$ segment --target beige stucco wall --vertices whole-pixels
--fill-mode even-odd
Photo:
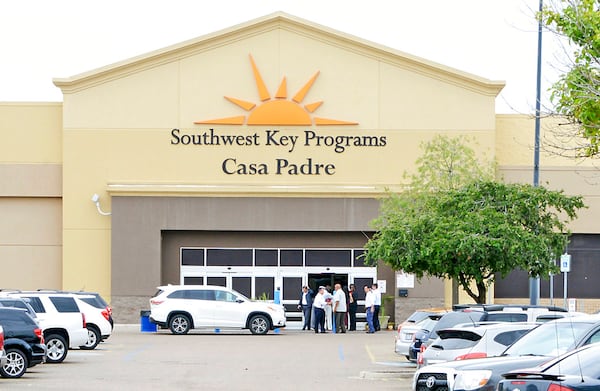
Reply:
[[[577,219],[571,222],[569,226],[573,233],[600,233],[600,228],[597,223],[597,217],[600,212],[600,180],[597,163],[594,159],[575,159],[559,156],[559,151],[552,147],[556,140],[554,133],[558,126],[566,121],[555,118],[545,118],[541,121],[540,130],[540,143],[539,184],[554,190],[563,190],[566,194],[583,196],[587,208],[580,211]],[[535,129],[535,121],[533,117],[522,115],[498,115],[496,122],[496,158],[498,165],[500,178],[506,182],[527,183],[533,183],[533,164]]]
[[[0,103],[0,261],[2,268],[0,275],[0,287],[5,288],[24,289],[53,288],[58,289],[62,287],[62,103]]]

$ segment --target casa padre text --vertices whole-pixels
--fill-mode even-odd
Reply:
[[[314,130],[305,130],[299,135],[291,135],[279,130],[271,129],[241,134],[228,134],[222,133],[212,128],[202,132],[187,131],[174,128],[171,132],[171,145],[186,146],[221,147],[226,146],[249,147],[256,147],[260,146],[278,148],[290,154],[294,152],[297,146],[324,148],[330,148],[336,153],[341,154],[351,148],[384,148],[387,144],[386,136],[375,136],[354,134],[350,135],[323,135]],[[324,175],[328,176],[336,174],[336,168],[333,163],[319,162],[309,157],[299,161],[281,157],[275,159],[271,162],[241,161],[235,157],[227,157],[221,163],[221,170],[228,175],[290,175],[295,176],[310,175]]]

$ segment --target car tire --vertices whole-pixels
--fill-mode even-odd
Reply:
[[[10,348],[6,350],[6,364],[0,368],[0,375],[5,378],[20,378],[26,371],[28,367],[28,360],[25,354],[21,350],[14,348]]]
[[[66,358],[68,351],[68,346],[65,340],[61,335],[57,334],[52,334],[45,337],[45,341],[47,348],[47,356],[46,363],[61,363]]]
[[[263,315],[255,315],[250,318],[249,324],[249,328],[252,334],[263,335],[267,333],[270,328],[270,323],[267,317]]]
[[[169,323],[169,327],[172,333],[172,334],[179,335],[187,334],[191,327],[191,322],[188,316],[184,314],[176,314],[171,317]]]
[[[93,326],[89,325],[91,326],[87,326],[88,334],[88,339],[85,345],[80,346],[80,349],[85,350],[91,350],[95,349],[100,342],[101,340],[101,336],[100,332],[97,327]]]

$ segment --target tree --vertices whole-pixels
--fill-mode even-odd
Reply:
[[[419,279],[427,274],[435,277],[456,279],[469,296],[479,303],[485,303],[489,285],[493,282],[495,273],[499,273],[503,277],[517,268],[528,271],[532,277],[547,276],[549,272],[558,272],[554,259],[565,250],[569,233],[565,224],[576,217],[576,211],[584,206],[581,196],[570,197],[559,192],[529,185],[496,183],[492,181],[476,181],[455,189],[432,191],[409,191],[401,194],[391,195],[382,202],[381,215],[373,222],[377,232],[366,244],[366,261],[371,262],[382,260],[394,269],[414,273]]]
[[[421,191],[425,192],[456,189],[468,183],[478,180],[493,180],[495,176],[495,164],[491,162],[480,161],[477,157],[474,149],[468,146],[476,144],[473,138],[465,136],[452,137],[437,135],[431,141],[421,143],[423,154],[416,162],[417,170],[416,174],[406,176],[410,182],[409,188],[413,191]],[[456,279],[452,279],[452,303],[458,303],[459,293],[459,285]]]
[[[598,155],[600,146],[600,2],[596,0],[560,0],[560,2],[546,6],[540,16],[543,23],[553,31],[566,37],[574,48],[573,58],[568,71],[561,76],[557,82],[553,85],[551,99],[556,108],[557,114],[565,117],[572,124],[577,125],[564,132],[559,132],[558,137],[564,140],[581,138],[587,142],[577,144],[574,149],[577,157],[592,157]]]
[[[464,136],[452,137],[437,135],[431,141],[422,143],[423,155],[416,160],[417,173],[412,175],[406,175],[410,181],[410,188],[422,191],[429,191],[455,189],[474,180],[494,179],[494,165],[490,162],[482,162],[478,160],[475,151],[467,145],[474,142],[472,138]]]

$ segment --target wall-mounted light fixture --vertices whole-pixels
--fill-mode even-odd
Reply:
[[[95,204],[97,208],[99,214],[103,215],[104,216],[110,216],[111,214],[111,212],[103,212],[100,206],[100,197],[99,195],[95,193],[92,197],[91,199]]]

